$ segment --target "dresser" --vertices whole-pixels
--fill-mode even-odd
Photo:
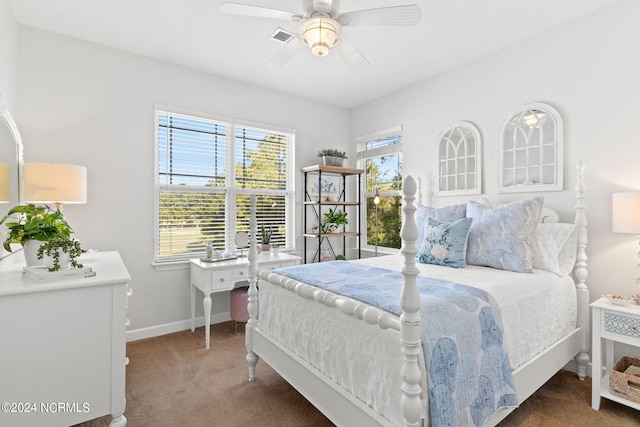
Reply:
[[[205,348],[210,348],[210,322],[212,299],[211,294],[232,290],[237,282],[248,281],[248,257],[232,259],[214,262],[204,262],[199,259],[191,259],[191,321],[192,325],[191,332],[195,331],[195,318],[196,288],[203,292],[203,304],[205,320]],[[284,253],[264,252],[257,256],[258,269],[272,269],[300,264],[301,257]]]
[[[0,426],[68,426],[110,414],[112,418],[111,426],[126,426],[126,419],[123,414],[125,409],[126,321],[127,292],[130,276],[118,252],[96,252],[82,255],[78,260],[97,274],[92,277],[78,277],[52,281],[38,281],[21,276],[24,260],[22,252],[14,254],[0,261],[0,397],[1,403]]]

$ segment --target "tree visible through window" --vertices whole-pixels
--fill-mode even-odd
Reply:
[[[401,128],[397,127],[362,137],[358,139],[358,167],[365,169],[365,189],[364,196],[365,200],[366,230],[366,246],[370,248],[377,247],[400,249],[401,245],[400,233],[402,213],[402,199],[401,195],[402,185],[402,141]],[[377,190],[380,196],[380,203],[376,206],[373,201]]]
[[[293,181],[292,177],[293,134],[244,126],[162,111],[156,111],[156,134],[157,159],[156,182],[156,233],[155,258],[157,262],[180,260],[201,255],[207,242],[211,242],[216,250],[236,249],[232,240],[236,231],[248,231],[250,195],[257,194],[257,223],[273,230],[272,245],[293,246]]]

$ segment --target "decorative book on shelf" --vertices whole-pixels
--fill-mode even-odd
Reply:
[[[96,273],[91,267],[73,268],[61,269],[57,271],[49,271],[47,266],[43,265],[36,266],[25,266],[23,269],[23,275],[31,279],[39,281],[66,279],[80,277],[92,277],[96,275]]]

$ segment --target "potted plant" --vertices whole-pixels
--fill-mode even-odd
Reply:
[[[45,264],[50,272],[57,271],[63,268],[81,268],[84,266],[77,262],[77,258],[83,253],[79,241],[63,237],[56,237],[47,241],[37,249],[37,259],[43,260]]]
[[[8,229],[7,235],[3,243],[3,247],[10,252],[12,251],[11,244],[19,244],[23,246],[27,265],[31,265],[38,264],[36,256],[37,250],[41,243],[57,237],[69,239],[73,231],[61,213],[59,209],[54,210],[47,206],[37,206],[33,204],[26,205],[18,205],[14,207],[0,220],[0,224],[4,223]]]
[[[261,250],[264,251],[268,252],[270,249],[270,242],[272,235],[272,230],[270,226],[268,229],[263,226],[265,225],[261,225]]]
[[[321,157],[323,165],[331,166],[335,166],[342,167],[344,163],[344,161],[347,157],[346,152],[335,149],[323,149],[318,152],[318,157]]]
[[[321,233],[324,234],[332,233],[337,231],[341,225],[348,225],[347,212],[336,209],[328,209],[330,210],[323,215],[323,222],[321,226]],[[317,230],[317,226],[313,228]]]

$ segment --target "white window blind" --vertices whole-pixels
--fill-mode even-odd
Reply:
[[[209,241],[216,250],[237,250],[233,241],[236,231],[249,231],[249,203],[251,194],[256,194],[258,224],[272,230],[272,243],[281,246],[293,246],[293,145],[294,135],[290,133],[235,124],[156,109],[156,181],[155,262],[178,261],[200,256]]]

